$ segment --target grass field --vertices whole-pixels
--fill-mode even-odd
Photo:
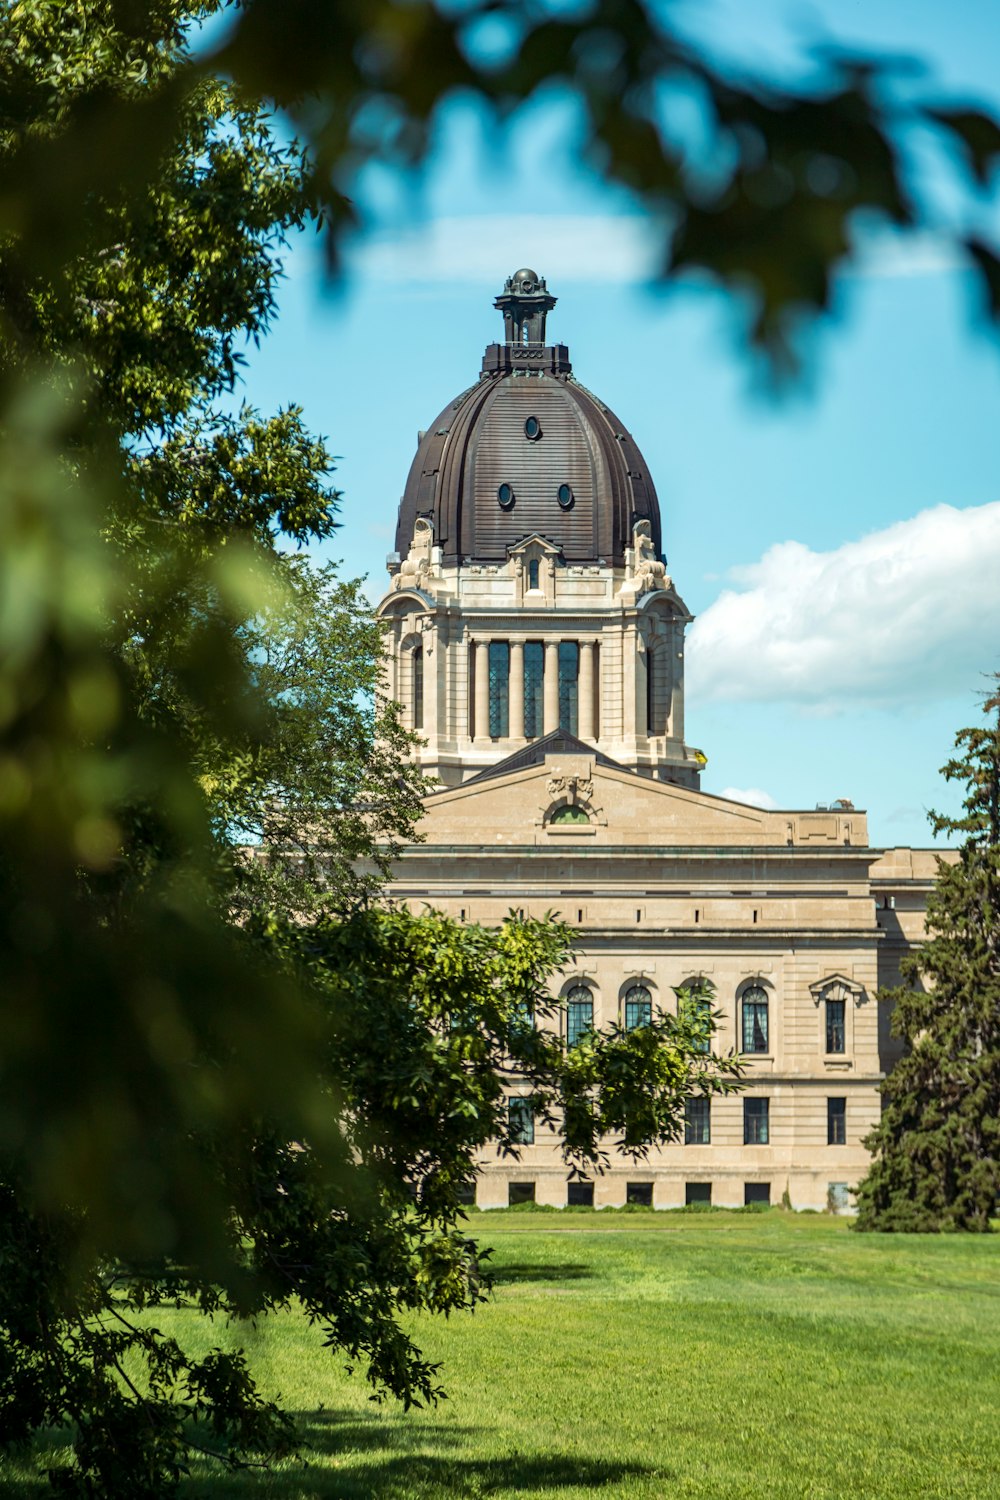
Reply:
[[[496,1298],[472,1317],[418,1322],[419,1341],[444,1367],[452,1398],[433,1410],[407,1413],[369,1403],[364,1381],[348,1378],[297,1316],[274,1321],[248,1344],[259,1373],[300,1417],[313,1453],[270,1474],[196,1477],[184,1486],[185,1500],[298,1500],[313,1496],[339,1500],[573,1500],[596,1492],[618,1497],[786,1497],[790,1500],[841,1500],[845,1497],[1000,1497],[1000,1237],[880,1237],[851,1235],[844,1220],[772,1211],[760,1214],[493,1213],[473,1216],[475,1233],[495,1247]],[[37,1485],[8,1473],[6,1494],[38,1495]],[[235,1340],[237,1330],[215,1325],[212,1342]],[[190,1321],[184,1313],[168,1317],[174,1332]]]

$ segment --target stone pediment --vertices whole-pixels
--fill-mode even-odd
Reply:
[[[674,847],[761,845],[780,848],[791,842],[789,814],[764,810],[648,778],[621,768],[573,736],[562,736],[556,744],[546,746],[540,741],[460,787],[432,794],[426,799],[421,831],[429,843],[492,845],[535,844],[549,848],[585,844]]]

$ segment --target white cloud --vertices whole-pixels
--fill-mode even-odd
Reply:
[[[638,215],[503,215],[437,218],[390,233],[360,238],[351,254],[352,267],[360,274],[380,281],[409,285],[446,283],[493,284],[498,264],[535,266],[544,276],[547,267],[558,266],[558,282],[645,282],[654,276],[659,242],[653,222]]]
[[[759,788],[744,788],[726,787],[717,795],[729,800],[767,810],[774,810],[778,804],[770,794]]]
[[[861,703],[889,706],[919,703],[979,689],[982,674],[1000,667],[1000,502],[962,510],[944,504],[823,554],[792,540],[774,545],[758,562],[730,574],[738,587],[724,591],[691,627],[687,675],[692,698],[789,702],[823,712]]]

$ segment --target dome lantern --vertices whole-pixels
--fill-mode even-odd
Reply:
[[[521,268],[507,279],[503,292],[495,299],[494,306],[503,313],[506,345],[518,346],[545,345],[546,314],[553,309],[557,299],[547,292],[545,280],[528,268]]]

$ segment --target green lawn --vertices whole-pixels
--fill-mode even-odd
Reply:
[[[612,1496],[786,1497],[790,1500],[1000,1496],[1000,1237],[865,1237],[850,1234],[843,1220],[773,1211],[761,1214],[591,1213],[474,1215],[475,1232],[496,1249],[497,1295],[473,1317],[419,1321],[419,1339],[444,1365],[451,1398],[433,1411],[407,1413],[370,1404],[363,1381],[345,1376],[299,1317],[277,1320],[251,1342],[257,1369],[301,1419],[314,1450],[307,1466],[291,1463],[273,1474],[195,1479],[184,1490],[186,1500],[323,1497],[351,1500],[472,1500],[476,1497],[573,1500],[597,1491]],[[236,1336],[217,1324],[215,1343]],[[37,1494],[34,1485],[22,1484],[9,1493]]]

